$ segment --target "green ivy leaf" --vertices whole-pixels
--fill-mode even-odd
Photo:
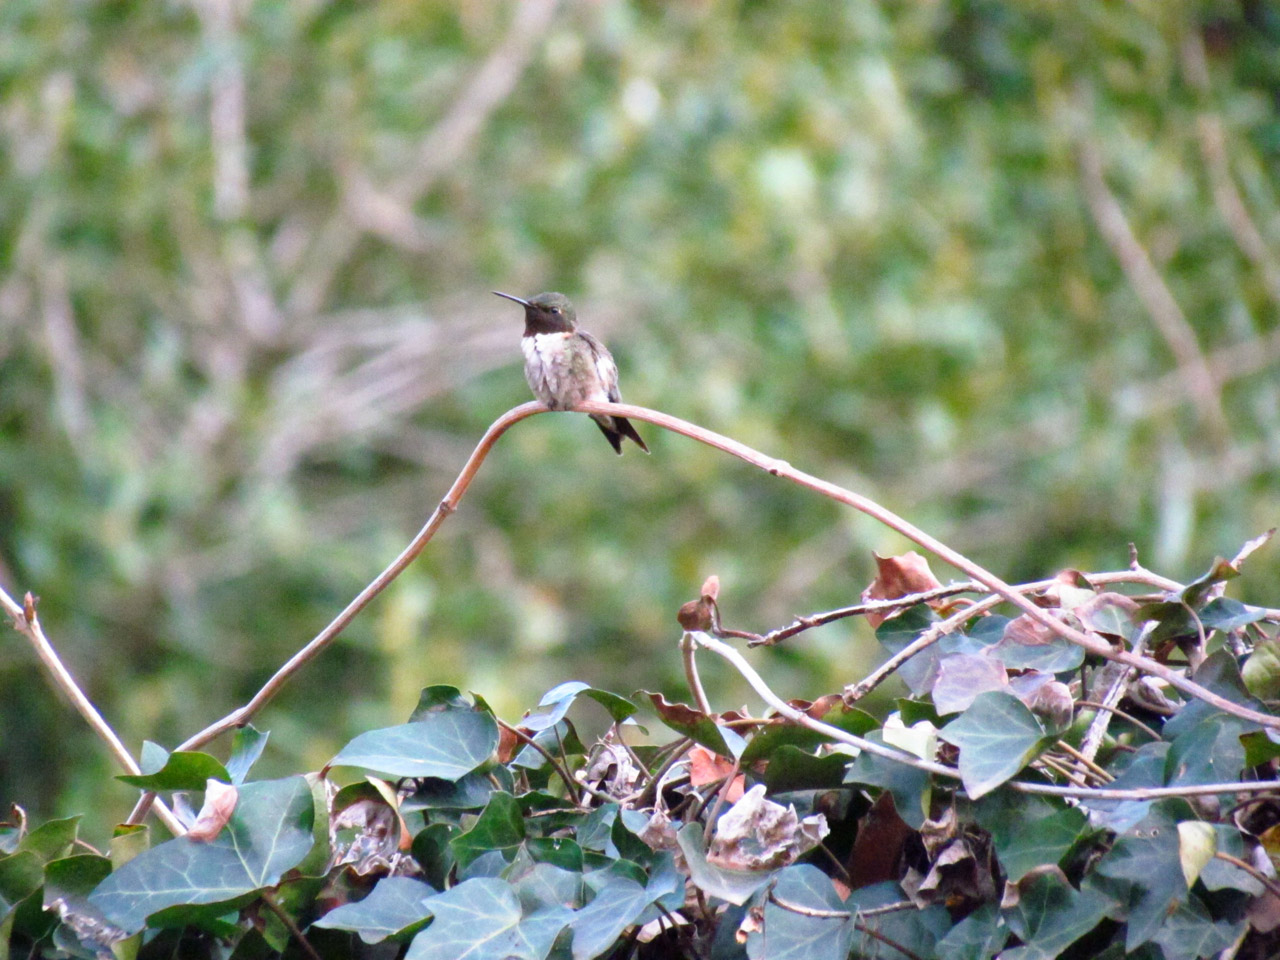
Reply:
[[[1006,944],[1010,931],[1001,920],[999,904],[987,902],[955,926],[937,942],[936,949],[937,960],[989,960]]]
[[[801,750],[810,751],[823,744],[832,742],[830,737],[806,727],[791,723],[779,723],[767,726],[751,737],[741,757],[743,766],[748,766],[758,760],[771,758],[775,751],[784,746],[791,746]],[[880,727],[880,721],[861,709],[847,709],[839,704],[822,716],[821,721],[858,737]]]
[[[467,711],[476,709],[461,693],[456,686],[440,684],[426,687],[420,693],[419,700],[410,718],[410,722],[417,722],[432,713],[456,710]]]
[[[1076,891],[1059,872],[1047,872],[1036,876],[1021,886],[1017,905],[1005,911],[1004,916],[1009,928],[1023,941],[1023,945],[1003,952],[1001,960],[1051,960],[1060,956],[1066,948],[1097,926],[1103,919],[1110,902],[1108,898],[1094,890]]]
[[[1087,825],[1087,817],[1081,810],[1044,797],[1002,791],[986,795],[974,805],[975,818],[980,826],[989,831],[1001,866],[1010,882],[1017,882],[1032,869],[1044,865],[1057,864],[1080,838]]]
[[[299,863],[312,848],[313,803],[305,778],[298,776],[279,780],[251,783],[240,787],[237,806],[226,828],[209,844],[178,837],[142,853],[108,876],[89,898],[114,925],[130,933],[141,930],[149,916],[171,906],[230,902],[277,883],[284,872]]]
[[[493,784],[485,773],[471,772],[454,781],[433,777],[420,778],[416,791],[404,799],[401,805],[401,813],[407,813],[422,810],[471,810],[483,808],[495,791]]]
[[[850,954],[856,934],[851,907],[841,901],[828,875],[808,864],[787,867],[779,872],[765,905],[763,930],[748,935],[747,957],[771,960],[844,960]],[[812,916],[799,911],[832,913],[838,916]]]
[[[932,793],[932,780],[929,772],[863,751],[848,769],[843,782],[879,787],[888,790],[892,795],[898,815],[913,829],[919,829],[926,818],[931,805]],[[877,732],[867,739],[877,742],[883,742]]]
[[[1129,906],[1125,948],[1130,952],[1153,938],[1172,909],[1187,900],[1188,891],[1181,866],[1179,839],[1176,824],[1182,812],[1188,810],[1186,802],[1180,800],[1154,803],[1148,816],[1131,831],[1118,837],[1112,847],[1098,863],[1090,877],[1091,887]]]
[[[1176,786],[1235,781],[1239,777],[1245,760],[1245,749],[1240,739],[1242,733],[1254,725],[1219,712],[1184,732],[1171,742],[1166,762],[1165,781],[1168,785]]]
[[[387,876],[380,879],[368,896],[359,902],[343,904],[316,920],[312,925],[320,928],[353,931],[366,943],[373,944],[394,936],[406,934],[431,916],[425,906],[425,900],[438,892],[422,881],[407,877]]]
[[[763,779],[769,794],[792,791],[836,788],[841,785],[852,758],[845,754],[835,753],[820,757],[788,745],[777,750],[766,768]]]
[[[871,917],[861,918],[865,926],[919,957],[934,957],[937,942],[950,930],[951,920],[945,906],[935,905],[921,910],[896,910]],[[885,881],[855,890],[844,903],[844,909],[859,913],[910,899],[897,883]],[[902,956],[899,952],[886,950],[881,955],[884,960],[898,960]],[[882,941],[873,940],[858,932],[859,943],[883,945]],[[869,947],[868,953],[878,953],[878,947]]]
[[[568,869],[546,861],[524,864],[524,873],[517,871],[518,861],[504,878],[511,883],[526,914],[541,908],[558,906],[575,909],[581,906],[584,886],[581,861],[576,869]],[[530,852],[527,846],[522,854]]]
[[[17,852],[32,852],[44,863],[69,855],[77,837],[79,824],[81,817],[77,815],[72,817],[50,820],[30,831],[18,844]]]
[[[435,918],[429,927],[417,935],[410,945],[405,960],[544,960],[557,936],[569,924],[572,912],[560,907],[540,909],[525,914],[513,889],[506,881],[489,878],[477,878],[464,881],[448,891],[428,899],[425,904]]]
[[[1234,921],[1227,919],[1215,921],[1198,897],[1193,896],[1167,916],[1150,939],[1161,948],[1165,960],[1198,960],[1203,957],[1212,957],[1227,949],[1238,937],[1247,920],[1241,919]]]
[[[43,881],[43,873],[44,865],[40,857],[32,851],[22,851],[0,858],[0,921],[6,919],[17,905],[39,889]]]
[[[142,753],[142,773],[135,775],[118,775],[116,779],[132,786],[147,790],[203,790],[209,778],[231,783],[231,776],[221,762],[209,754],[196,751],[178,751],[170,753],[150,741],[145,741]]]
[[[509,862],[526,836],[525,821],[518,803],[511,794],[504,792],[495,792],[472,828],[451,841],[451,849],[460,867],[465,867],[486,853],[497,851]]]
[[[1231,598],[1219,597],[1209,602],[1199,614],[1202,624],[1208,629],[1223,631],[1231,631],[1266,618],[1266,609],[1249,606]]]
[[[1280,642],[1271,638],[1258,643],[1242,667],[1243,682],[1250,693],[1265,700],[1272,700],[1280,698]]]
[[[447,780],[456,780],[479,767],[490,758],[498,743],[498,727],[491,714],[469,708],[451,708],[428,711],[414,722],[367,732],[354,738],[330,762],[329,766],[355,766],[393,777],[435,777]]]
[[[533,712],[522,721],[522,725],[536,731],[551,727],[566,715],[568,710],[579,696],[587,697],[605,708],[615,722],[621,722],[632,716],[639,708],[630,700],[608,691],[600,690],[580,681],[570,681],[558,685],[543,696],[539,703],[540,710]]]
[[[1040,750],[1047,739],[1046,732],[1034,714],[1014,696],[1002,691],[991,691],[981,694],[964,713],[941,730],[938,736],[960,748],[959,771],[967,793],[975,800],[1017,774]]]
[[[259,731],[249,723],[237,730],[233,738],[230,754],[226,767],[231,783],[238,785],[242,783],[253,765],[263,752],[270,734],[266,732]]]
[[[608,951],[615,943],[624,930],[633,925],[654,899],[645,887],[627,878],[613,876],[596,894],[592,901],[575,913],[570,925],[573,931],[572,960],[590,960]]]
[[[741,906],[774,876],[775,870],[756,871],[726,868],[711,864],[706,860],[703,828],[700,823],[688,823],[677,832],[677,842],[686,859],[692,882],[706,893]]]
[[[875,633],[877,639],[891,654],[897,654],[911,643],[923,632],[939,621],[937,614],[927,604],[919,604],[883,622]],[[939,658],[943,652],[938,644],[934,644],[907,660],[896,672],[915,696],[927,692],[936,678]]]

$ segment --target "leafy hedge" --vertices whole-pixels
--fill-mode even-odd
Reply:
[[[17,806],[0,836],[0,956],[237,957],[574,958],[617,957],[1002,959],[1268,957],[1280,950],[1280,895],[1271,858],[1280,854],[1280,735],[1236,713],[1270,712],[1280,687],[1279,611],[1246,606],[1221,595],[1240,564],[1218,561],[1203,578],[1177,591],[1144,597],[1123,596],[1071,571],[1037,590],[1039,605],[1092,636],[1190,668],[1192,678],[1233,706],[1219,710],[1016,619],[936,596],[947,589],[916,582],[931,599],[884,619],[876,633],[889,651],[923,647],[896,668],[912,693],[881,719],[852,704],[863,691],[787,703],[760,717],[674,704],[656,693],[627,698],[572,681],[558,686],[514,725],[451,686],[428,687],[407,723],[358,735],[320,772],[260,782],[248,776],[267,736],[246,725],[236,735],[227,759],[147,745],[140,775],[119,778],[145,790],[172,792],[181,818],[183,791],[205,791],[205,803],[187,835],[151,845],[146,826],[121,826],[104,852],[77,838],[77,817],[31,827]],[[723,642],[715,583],[681,611],[687,664],[701,648],[741,661]],[[869,594],[911,593],[891,579],[921,575],[908,558],[893,558]],[[654,718],[679,735],[660,744],[642,725]],[[584,721],[605,731],[589,745],[577,733]],[[944,613],[963,622],[963,630],[934,631]]]

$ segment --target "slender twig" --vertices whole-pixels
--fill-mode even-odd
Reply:
[[[872,613],[888,612],[968,592],[988,592],[982,584],[976,581],[965,581],[946,585],[901,597],[870,601],[829,611],[796,617],[792,623],[751,640],[749,646],[771,646],[809,629],[845,618]],[[1184,588],[1181,584],[1143,569],[1088,574],[1086,579],[1093,585],[1120,583],[1143,583],[1168,591],[1178,591]],[[1056,578],[1015,585],[1014,589],[1021,593],[1032,593],[1049,588],[1058,582]],[[720,630],[716,635],[729,635],[740,632]]]
[[[579,785],[571,776],[559,760],[543,747],[532,737],[507,722],[495,717],[497,724],[512,735],[518,740],[536,751],[549,763],[566,786],[571,798],[575,804],[581,805],[582,799],[579,787],[586,784]]]
[[[497,439],[518,421],[547,410],[541,403],[530,402],[511,409],[491,425],[478,444],[447,494],[430,516],[425,525],[394,561],[353,599],[343,611],[305,646],[279,668],[247,704],[210,725],[184,742],[178,749],[195,749],[222,734],[245,723],[273,698],[290,678],[331,643],[365,606],[394,580],[423,550],[449,515],[454,512]]]
[[[1032,766],[1042,766],[1064,777],[1070,782],[1082,787],[1087,786],[1087,776],[1083,772],[1073,769],[1064,761],[1049,754],[1043,754],[1034,762]]]
[[[785,901],[778,897],[775,891],[771,890],[768,895],[768,901],[782,909],[803,916],[818,919],[834,919],[845,921],[852,919],[854,915],[852,911],[830,910],[810,907]]]
[[[1065,740],[1059,740],[1055,745],[1056,749],[1061,750],[1083,765],[1098,779],[1108,783],[1114,781],[1114,776],[1087,757]]]
[[[63,663],[42,629],[35,608],[35,602],[30,593],[26,594],[24,606],[20,606],[0,587],[0,606],[12,620],[14,628],[30,641],[37,655],[58,688],[66,694],[74,707],[90,727],[106,744],[119,765],[132,775],[141,774],[140,767],[118,736],[84,693]],[[176,836],[185,835],[186,829],[167,806],[161,804],[156,811],[168,830]]]
[[[858,917],[863,918],[873,917],[913,909],[920,909],[912,900],[903,900],[887,904],[878,907],[858,910],[857,913]]]
[[[1109,712],[1127,721],[1149,735],[1153,740],[1158,741],[1162,739],[1161,734],[1131,714],[1116,707],[1090,700],[1076,700],[1076,707],[1090,708]]]
[[[1247,872],[1255,879],[1262,883],[1274,897],[1280,898],[1280,884],[1263,873],[1251,864],[1246,861],[1226,853],[1215,851],[1214,857],[1229,863]]]
[[[301,948],[311,960],[322,960],[319,954],[307,939],[295,921],[276,901],[270,890],[262,890],[261,898],[268,908],[281,922],[295,939]]]
[[[696,662],[696,644],[686,631],[680,642],[680,649],[687,682],[698,710],[707,716],[713,712],[699,677]]]
[[[919,604],[968,592],[983,591],[982,585],[971,581],[940,586],[929,590],[895,598],[873,600],[834,610],[797,617],[786,627],[778,628],[750,642],[749,646],[771,646],[809,629],[849,617],[874,613],[892,612]]]
[[[852,734],[813,718],[791,706],[774,692],[738,651],[729,645],[705,634],[694,632],[694,636],[702,646],[729,661],[760,696],[780,714],[797,723],[835,740],[884,758],[952,779],[959,779],[959,770],[899,751]],[[1256,782],[1240,782],[1128,789],[1068,787],[1023,781],[1008,781],[1009,787],[1023,793],[1086,799],[1138,800],[1229,793],[1250,793],[1277,789],[1276,781]]]

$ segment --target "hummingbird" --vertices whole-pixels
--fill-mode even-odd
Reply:
[[[496,295],[523,305],[525,312],[525,328],[522,340],[526,378],[535,396],[552,410],[570,409],[584,401],[621,402],[617,366],[608,349],[594,336],[578,327],[575,308],[564,294],[553,292],[542,293],[527,300],[494,290]],[[622,455],[622,438],[630,438],[647,454],[650,450],[627,418],[592,414],[591,418],[597,424],[617,453]]]

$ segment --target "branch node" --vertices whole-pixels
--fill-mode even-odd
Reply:
[[[36,619],[36,606],[38,599],[29,591],[24,594],[23,609],[23,617],[28,625],[33,624]]]

